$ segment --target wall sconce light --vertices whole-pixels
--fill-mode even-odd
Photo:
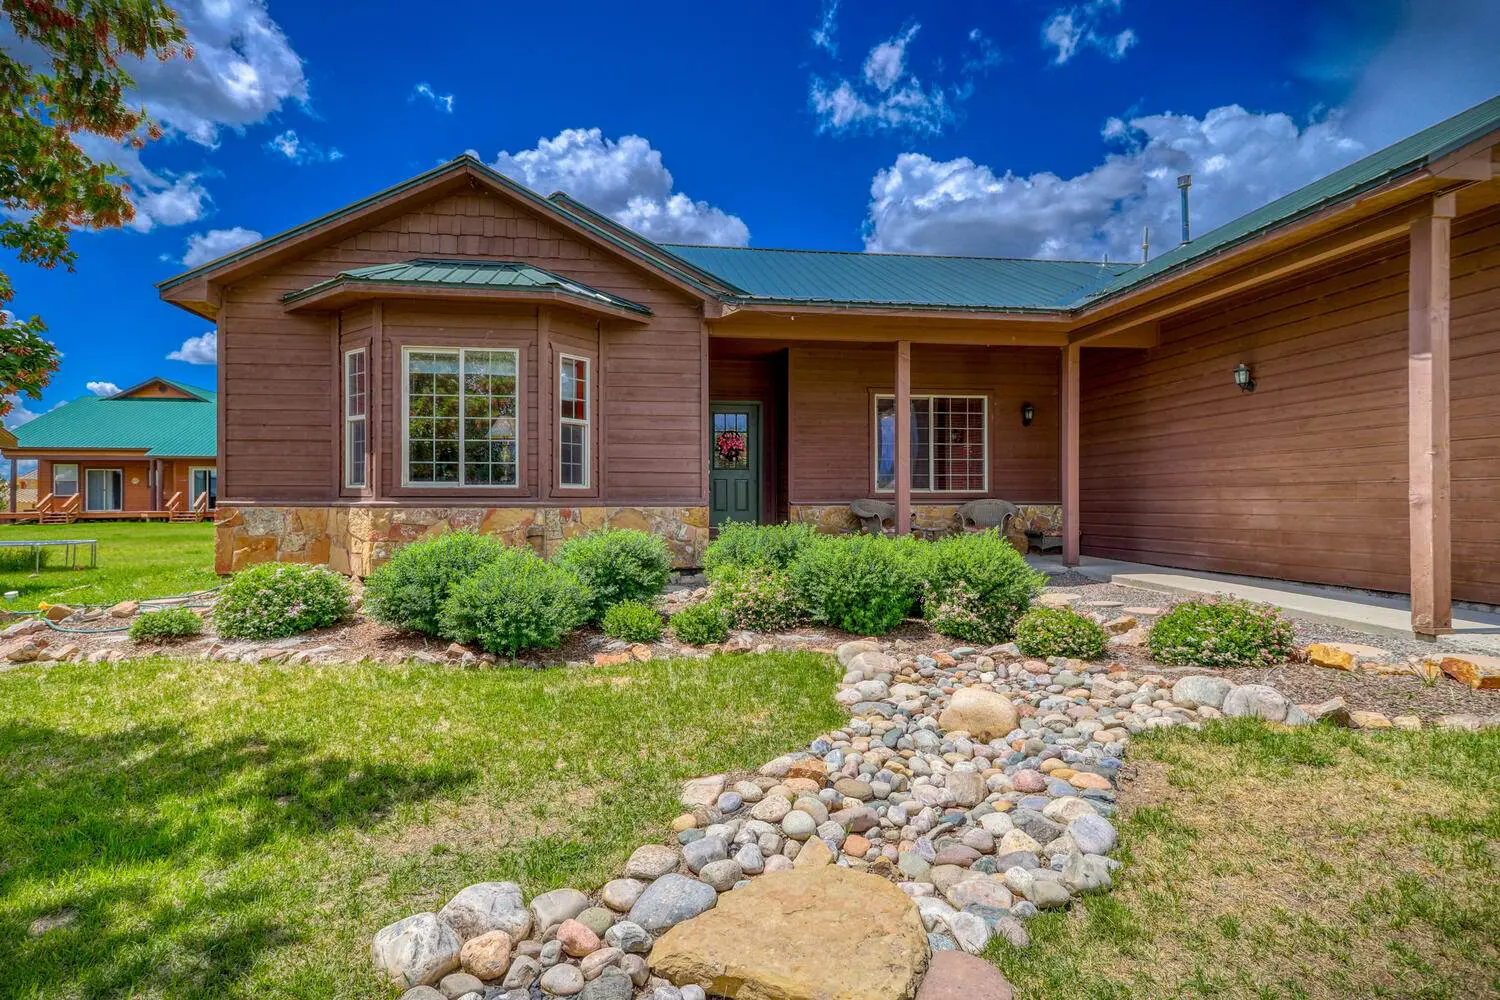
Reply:
[[[1023,426],[1027,427],[1031,426],[1035,416],[1035,408],[1031,403],[1026,402],[1021,405],[1021,419]]]
[[[1235,383],[1242,391],[1253,392],[1256,387],[1256,383],[1252,376],[1251,368],[1245,363],[1241,362],[1235,368],[1233,373]]]

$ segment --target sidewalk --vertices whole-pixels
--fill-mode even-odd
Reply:
[[[1272,604],[1299,617],[1378,635],[1411,638],[1409,600],[1402,596],[1378,594],[1342,588],[1183,570],[1085,556],[1072,571],[1102,582],[1175,594],[1221,593],[1248,600]],[[1454,635],[1441,637],[1435,647],[1454,645],[1500,654],[1500,614],[1471,605],[1454,604]],[[1028,562],[1044,573],[1056,575],[1066,572],[1058,556],[1028,556]]]

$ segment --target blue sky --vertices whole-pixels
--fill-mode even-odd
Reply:
[[[17,288],[16,312],[42,314],[65,357],[43,401],[23,400],[8,425],[89,392],[128,386],[155,374],[213,386],[211,326],[159,301],[153,283],[262,234],[269,236],[469,150],[545,193],[560,187],[657,239],[839,249],[1134,259],[1144,225],[1158,250],[1177,242],[1176,174],[1194,172],[1194,227],[1202,232],[1386,143],[1500,92],[1500,5],[1488,0],[1313,0],[1209,5],[1168,0],[1090,0],[1077,4],[1013,0],[958,4],[854,0],[748,5],[574,3],[564,6],[363,3],[354,14],[342,5],[198,0],[180,5],[198,54],[194,61],[140,67],[137,95],[167,128],[167,138],[136,154],[94,142],[90,150],[119,162],[132,177],[140,215],[132,229],[76,235],[77,270],[47,272],[5,260]],[[0,45],[15,45],[0,14]]]

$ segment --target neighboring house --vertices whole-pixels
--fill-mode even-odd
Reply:
[[[653,243],[558,193],[545,199],[467,156],[162,283],[163,298],[218,324],[223,455],[218,568],[268,559],[315,561],[363,575],[406,539],[467,525],[548,551],[565,536],[602,524],[641,526],[667,536],[681,565],[697,562],[714,523],[726,518],[809,521],[846,530],[851,500],[883,497],[898,507],[897,525],[951,525],[956,504],[988,496],[1020,503],[1032,525],[1062,534],[1067,561],[1086,555],[1414,593],[1418,631],[1445,630],[1450,596],[1500,603],[1500,180],[1495,180],[1500,97],[1433,127],[1141,265],[675,246]]]
[[[154,378],[108,397],[85,396],[55,408],[11,430],[12,441],[0,441],[0,454],[11,461],[12,478],[3,519],[64,523],[79,519],[144,518],[191,520],[207,517],[217,502],[217,401],[213,392],[161,378]],[[34,492],[28,503],[14,472],[19,461],[35,460]]]

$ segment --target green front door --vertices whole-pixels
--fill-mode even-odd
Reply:
[[[711,407],[710,480],[710,521],[715,527],[727,520],[755,523],[759,521],[761,484],[760,409],[758,403],[714,403]]]

